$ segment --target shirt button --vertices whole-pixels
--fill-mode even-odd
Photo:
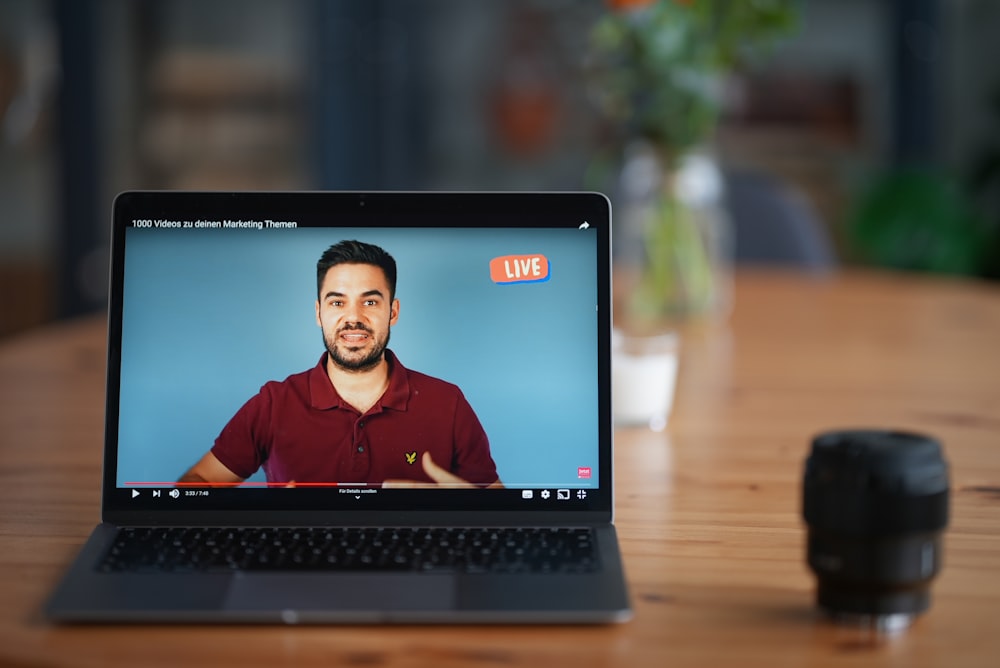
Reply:
[[[364,452],[364,447],[363,445],[359,445],[357,448],[357,452],[362,453]]]
[[[360,421],[358,424],[359,428],[363,428],[365,427],[365,423],[364,421]]]

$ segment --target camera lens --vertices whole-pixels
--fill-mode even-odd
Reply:
[[[939,441],[924,435],[883,430],[849,430],[824,433],[814,438],[803,478],[803,515],[808,526],[807,562],[817,577],[817,604],[839,621],[862,622],[887,630],[904,628],[930,605],[930,584],[941,568],[942,534],[948,522],[948,469]]]

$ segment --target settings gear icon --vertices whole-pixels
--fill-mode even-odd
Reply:
[[[540,494],[541,498],[544,499],[549,499],[551,495],[550,491],[548,490],[542,490]]]

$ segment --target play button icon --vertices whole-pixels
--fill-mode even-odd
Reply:
[[[132,498],[134,498],[140,495],[140,492],[137,490],[133,489],[132,492]]]

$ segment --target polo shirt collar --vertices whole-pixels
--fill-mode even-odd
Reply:
[[[382,407],[402,411],[406,411],[410,390],[408,379],[408,371],[400,362],[391,350],[386,349],[385,354],[386,359],[389,364],[389,385],[379,402]]]
[[[324,352],[317,365],[309,371],[308,381],[310,393],[310,401],[312,408],[319,410],[327,410],[335,408],[349,408],[348,404],[342,400],[330,380],[326,370],[327,357],[329,353]],[[385,358],[389,365],[389,386],[375,407],[388,408],[402,411],[406,410],[410,391],[408,380],[408,372],[391,350],[386,349]]]

